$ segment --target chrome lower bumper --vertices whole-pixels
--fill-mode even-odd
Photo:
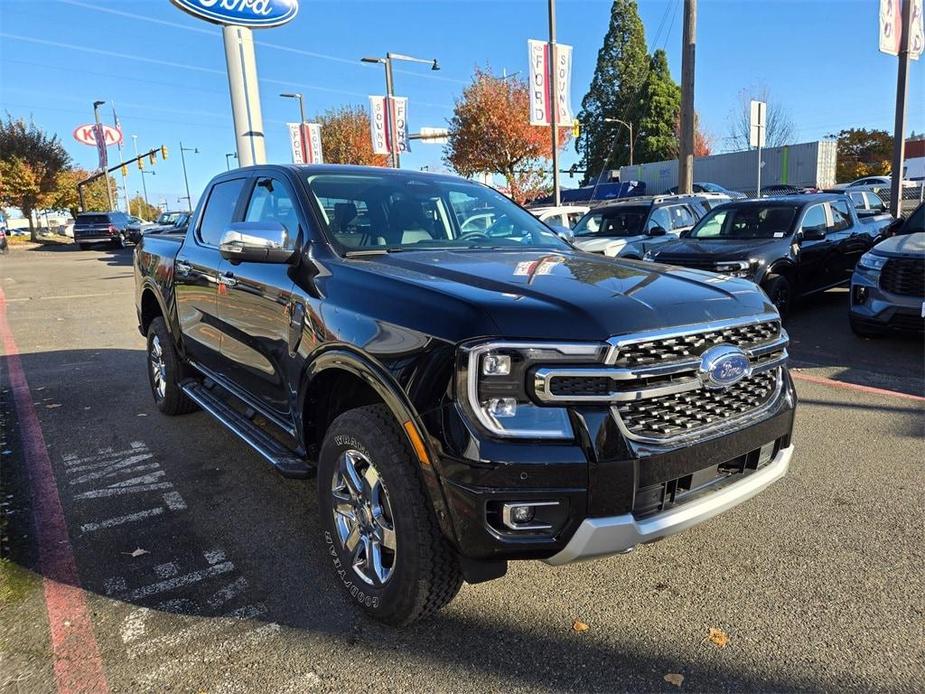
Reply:
[[[637,521],[632,514],[608,517],[585,519],[564,549],[546,560],[547,564],[556,565],[623,552],[637,545],[672,535],[699,524],[749,499],[785,475],[788,469],[794,448],[791,446],[780,451],[770,463],[736,483],[671,510]]]

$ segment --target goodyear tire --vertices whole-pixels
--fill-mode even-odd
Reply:
[[[406,625],[438,610],[450,602],[459,590],[463,579],[457,556],[439,529],[431,504],[424,490],[417,463],[392,414],[385,405],[373,405],[347,411],[336,418],[326,432],[319,459],[317,488],[321,518],[323,550],[332,566],[336,579],[350,600],[375,619],[393,625]]]

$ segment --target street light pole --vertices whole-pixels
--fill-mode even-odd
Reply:
[[[184,148],[181,140],[180,144],[181,160],[183,170],[186,193],[186,197],[188,204],[188,209],[192,210],[192,205],[189,187],[187,171],[185,161],[185,152],[188,151],[198,155],[198,148]]]
[[[282,93],[278,96],[285,98],[290,98],[298,100],[300,119],[298,123],[300,143],[302,151],[303,163],[307,163],[308,153],[307,138],[304,125],[306,121],[304,105],[304,99],[302,93]]]
[[[225,154],[226,162],[226,168],[229,172],[230,170],[230,159],[233,158],[237,159],[237,155],[234,153],[227,153]]]
[[[95,121],[97,127],[95,131],[95,135],[105,137],[102,131],[99,111],[99,107],[106,103],[103,101],[94,101],[93,105]],[[103,177],[106,189],[109,208],[109,210],[114,210],[114,206],[112,192],[109,183],[109,177],[105,170],[103,172]],[[99,146],[106,147],[105,138],[102,144],[97,143],[98,148]]]
[[[547,76],[550,86],[550,96],[551,104],[550,113],[552,148],[553,190],[554,205],[558,207],[561,203],[561,196],[559,180],[558,149],[558,94],[557,71],[556,32],[555,0],[548,0],[549,42],[549,72]]]
[[[898,219],[902,211],[902,186],[903,178],[906,113],[906,103],[908,92],[909,40],[912,29],[913,0],[903,0],[901,15],[901,24],[902,28],[899,47],[895,112],[893,152],[892,163],[890,212],[893,217]]]
[[[367,57],[361,58],[361,62],[383,64],[385,68],[388,136],[391,144],[389,155],[391,168],[400,168],[400,153],[396,142],[397,136],[394,102],[394,88],[392,64],[393,60],[431,64],[431,70],[436,72],[440,69],[437,59],[428,60],[391,52],[387,52],[386,57]]]
[[[632,123],[615,118],[604,118],[604,122],[610,122],[619,124],[624,126],[628,129],[629,143],[629,165],[633,167],[634,161],[634,139]]]
[[[146,188],[145,177],[145,170],[140,170],[142,180],[142,184],[144,193],[144,198],[146,206],[150,206],[148,201],[148,197]],[[136,159],[138,158],[137,135],[132,135],[134,151]]]

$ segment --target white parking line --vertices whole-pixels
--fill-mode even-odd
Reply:
[[[192,626],[165,635],[152,638],[146,641],[129,646],[127,650],[129,659],[157,652],[164,649],[174,648],[185,643],[202,641],[229,628],[234,624],[227,619],[239,620],[256,618],[266,613],[266,608],[262,605],[246,606],[228,614],[227,618],[209,619],[202,619]],[[129,618],[138,619],[130,614]],[[129,631],[129,636],[135,632]]]
[[[208,598],[207,603],[213,609],[217,608],[233,599],[244,592],[248,586],[247,580],[242,576],[237,579],[223,588],[215,592],[212,596]]]
[[[202,570],[196,571],[135,589],[124,596],[124,600],[133,601],[193,584],[213,576],[223,574],[234,570],[234,565],[230,562],[224,562]]]
[[[126,523],[133,522],[160,515],[164,512],[163,506],[154,508],[108,519],[99,522],[83,524],[81,527],[81,532],[91,532],[102,529],[115,527]]]

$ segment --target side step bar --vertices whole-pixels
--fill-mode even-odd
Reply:
[[[297,455],[271,436],[245,416],[231,407],[199,382],[191,379],[183,382],[181,388],[187,396],[250,446],[273,466],[279,473],[288,478],[305,478],[314,476],[315,468],[313,464]]]

